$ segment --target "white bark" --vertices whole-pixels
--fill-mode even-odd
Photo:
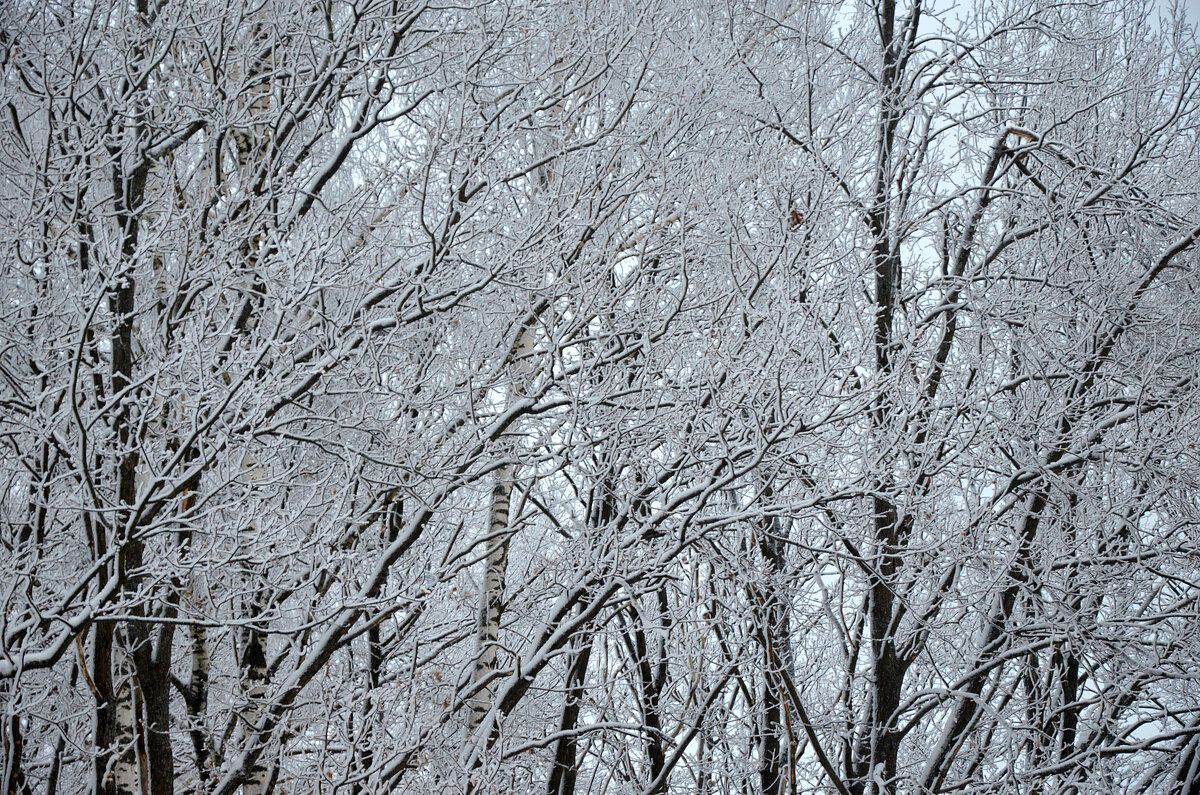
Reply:
[[[117,647],[114,651],[114,667],[115,701],[114,720],[116,728],[115,752],[112,757],[112,780],[115,795],[139,795],[142,791],[139,769],[138,739],[136,730],[137,712],[136,682],[133,663],[126,649],[120,647],[124,646],[122,634],[118,632]]]
[[[497,683],[501,623],[503,618],[508,554],[512,534],[510,509],[518,469],[516,463],[504,463],[495,473],[486,535],[487,553],[484,564],[483,587],[480,596],[477,637],[477,654],[471,677],[471,686],[475,691],[469,700],[468,736],[473,735],[494,705]],[[518,332],[509,361],[509,403],[520,399],[528,388],[534,352],[534,316],[524,322]],[[506,444],[503,453],[515,458],[519,451],[517,443]]]

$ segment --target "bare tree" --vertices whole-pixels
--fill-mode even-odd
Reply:
[[[5,792],[206,793],[454,791],[580,793],[1192,792],[1197,785],[1197,394],[1198,92],[1195,32],[1150,4],[1020,2],[944,8],[920,3],[636,3],[160,2],[11,5],[0,14],[0,247],[0,473],[0,734]]]
[[[809,327],[826,341],[822,361],[842,362],[841,401],[862,411],[812,427],[789,474],[793,524],[808,528],[790,539],[812,568],[800,598],[829,644],[842,648],[841,670],[819,663],[792,694],[796,710],[818,704],[810,780],[853,793],[1019,788],[1023,791],[1169,791],[1167,777],[1131,776],[1127,757],[1162,766],[1188,730],[1195,706],[1166,682],[1187,646],[1168,614],[1194,598],[1168,584],[1192,567],[1191,510],[1167,495],[1189,487],[1160,468],[1185,449],[1162,447],[1161,427],[1175,427],[1193,404],[1187,277],[1197,238],[1195,188],[1169,164],[1194,157],[1195,53],[1184,32],[1157,32],[1145,8],[1099,6],[1069,11],[1051,5],[945,10],[884,2],[844,14],[811,7],[734,19],[736,55],[756,99],[746,112],[792,156],[808,184],[788,223],[792,238],[817,236],[793,290],[816,305]],[[1123,657],[1141,644],[1115,627],[1161,622],[1168,652],[1151,663]],[[1139,565],[1123,540],[1155,546],[1160,564]],[[1164,310],[1175,317],[1170,334],[1160,325]],[[812,657],[796,655],[801,672]]]

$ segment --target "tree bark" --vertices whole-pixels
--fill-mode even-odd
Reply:
[[[477,655],[471,678],[472,687],[475,691],[471,698],[468,720],[468,735],[473,735],[493,706],[496,689],[495,679],[499,649],[498,640],[504,605],[509,543],[511,538],[510,510],[516,475],[516,464],[505,463],[496,470],[487,528],[488,549],[486,557],[477,632]],[[532,366],[531,360],[534,344],[533,317],[529,317],[522,324],[508,359],[512,371],[509,401],[524,392]]]
[[[554,759],[548,781],[547,790],[548,795],[574,795],[577,777],[578,721],[585,688],[587,672],[592,650],[591,637],[580,638],[570,657],[566,676],[564,702],[558,728],[561,735],[555,744]]]

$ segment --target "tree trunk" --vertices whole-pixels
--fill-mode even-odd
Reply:
[[[473,735],[493,706],[498,654],[498,637],[503,614],[510,533],[510,510],[516,475],[516,464],[506,463],[496,470],[487,530],[488,547],[480,605],[477,636],[477,655],[470,684],[475,693],[471,698],[468,720],[468,735]],[[533,317],[527,317],[521,326],[508,359],[512,371],[509,401],[525,392],[532,367],[531,359],[534,345]]]
[[[506,465],[498,469],[492,495],[488,529],[489,546],[485,564],[484,582],[479,617],[477,642],[478,652],[472,676],[473,687],[479,688],[471,698],[468,728],[471,734],[480,726],[492,706],[496,685],[494,677],[498,658],[498,638],[504,603],[506,574],[508,562],[510,505],[514,481],[514,466]]]
[[[256,624],[251,623],[244,632],[241,664],[244,692],[247,703],[242,716],[245,735],[249,736],[256,730],[263,715],[263,703],[267,692],[268,674],[266,655],[266,637]],[[269,791],[270,776],[264,753],[259,754],[246,776],[243,786],[243,795],[266,795]],[[257,595],[251,598],[249,613],[250,622],[256,621],[262,612]]]
[[[574,795],[577,775],[578,721],[592,648],[592,643],[589,637],[580,640],[570,658],[566,677],[564,703],[559,724],[560,737],[555,744],[555,754],[547,789],[548,795]]]
[[[144,753],[145,772],[148,776],[146,789],[150,795],[173,795],[175,775],[173,753],[170,736],[171,656],[175,624],[168,620],[159,625],[153,644],[147,636],[140,643],[133,656],[141,710],[138,722],[140,748]]]
[[[194,753],[199,793],[207,792],[211,776],[211,756],[207,729],[208,685],[210,674],[210,660],[206,628],[199,624],[192,624],[189,629],[191,649],[191,672],[185,704],[189,723],[189,734]]]
[[[117,641],[114,645],[116,681],[114,699],[113,720],[115,732],[114,741],[114,754],[111,774],[113,795],[140,795],[141,788],[140,784],[137,721],[138,704],[136,680],[133,663],[127,648],[128,642],[122,633],[118,633]]]
[[[781,579],[786,573],[785,547],[778,521],[771,519],[760,524],[758,547],[767,564],[768,582],[751,600],[758,606],[757,628],[763,655],[762,714],[759,735],[759,773],[761,792],[765,795],[782,795],[790,782],[791,757],[794,740],[789,722],[786,717],[787,699],[784,677],[791,677],[791,647],[789,610],[780,593]],[[763,496],[769,498],[772,490],[766,489]]]
[[[375,756],[371,723],[376,717],[372,714],[376,707],[376,693],[382,681],[384,665],[386,661],[379,622],[371,623],[367,633],[368,658],[367,663],[367,678],[369,693],[363,700],[360,714],[364,731],[356,738],[360,747],[355,749],[353,766],[359,777],[351,788],[352,795],[361,795],[366,789],[366,780],[375,762]],[[398,496],[394,496],[383,517],[385,544],[390,546],[398,537],[404,516],[404,500]],[[372,599],[378,597],[380,592],[376,589],[371,592]]]
[[[117,737],[116,697],[113,678],[112,657],[114,645],[114,625],[108,621],[96,625],[92,642],[91,679],[96,703],[93,718],[95,757],[93,765],[93,795],[114,795],[114,785],[111,767],[113,760],[112,756]]]
[[[3,752],[3,792],[7,795],[27,795],[28,789],[23,770],[23,740],[19,713],[12,689],[13,680],[4,680],[0,685],[0,705],[4,710],[3,726],[0,730],[4,733],[0,737],[0,748]]]

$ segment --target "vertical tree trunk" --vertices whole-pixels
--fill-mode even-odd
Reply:
[[[4,710],[3,725],[0,729],[0,748],[3,752],[3,762],[3,795],[25,795],[28,791],[23,770],[23,741],[19,713],[16,707],[15,696],[12,690],[13,680],[7,679],[0,683],[0,705]]]
[[[623,638],[636,681],[637,697],[643,731],[643,738],[646,761],[646,780],[652,784],[644,790],[645,795],[662,795],[668,791],[668,777],[664,775],[667,756],[662,714],[662,701],[667,682],[668,664],[665,635],[669,624],[667,595],[665,589],[659,588],[656,593],[658,627],[661,631],[655,633],[661,640],[653,648],[646,631],[647,621],[633,599],[625,612],[629,615],[628,625],[623,625]]]
[[[93,728],[95,751],[92,786],[94,795],[113,795],[114,790],[111,766],[113,761],[112,755],[117,736],[116,697],[113,679],[112,656],[114,645],[114,625],[109,622],[101,622],[95,626],[92,645],[91,664],[91,679],[96,703],[93,718]]]
[[[780,579],[786,572],[785,546],[777,520],[772,518],[760,524],[758,543],[759,550],[767,564],[769,580],[765,587],[755,594],[753,600],[759,607],[759,615],[756,620],[763,657],[762,705],[759,752],[759,773],[761,792],[765,795],[782,795],[790,778],[790,758],[794,744],[791,728],[785,715],[787,695],[783,677],[791,677],[791,646],[789,609],[780,594]],[[770,498],[770,488],[764,490],[764,497]]]
[[[869,616],[873,671],[867,733],[863,738],[866,753],[856,766],[856,793],[869,789],[877,795],[894,795],[899,743],[895,722],[906,668],[898,655],[894,624],[896,579],[902,564],[900,555],[909,522],[902,522],[893,497],[897,490],[890,462],[896,453],[890,449],[903,393],[897,393],[893,377],[895,369],[894,329],[902,276],[901,253],[892,238],[892,187],[895,179],[894,138],[901,116],[902,75],[906,58],[907,39],[915,35],[921,7],[917,0],[902,30],[896,31],[897,13],[895,0],[881,0],[876,7],[881,54],[879,115],[873,197],[866,220],[872,239],[872,262],[874,273],[874,344],[877,394],[871,414],[877,472],[872,511],[872,533],[875,549],[874,571],[869,584]]]
[[[114,730],[114,754],[111,774],[113,795],[140,795],[140,783],[138,755],[136,682],[134,668],[128,649],[128,640],[123,633],[118,633],[114,649],[115,686],[113,716]]]
[[[209,653],[207,631],[203,623],[191,623],[188,627],[188,639],[190,650],[190,675],[184,697],[189,737],[192,746],[197,779],[196,795],[202,795],[208,791],[212,770],[210,738],[206,729],[211,661]],[[182,555],[191,553],[194,537],[190,524],[199,482],[196,478],[189,484],[181,502],[180,513],[185,528],[179,534],[179,547]],[[194,576],[189,573],[178,578],[174,585],[178,602],[185,605],[185,609],[194,611],[197,607],[194,589]],[[192,462],[198,457],[195,449],[188,449],[186,461]],[[170,664],[165,665],[168,686]],[[181,424],[184,419],[181,405],[179,417]]]
[[[208,734],[206,730],[208,698],[208,685],[210,674],[210,661],[206,627],[194,623],[189,630],[191,649],[191,672],[185,704],[189,722],[189,734],[194,753],[198,784],[197,790],[200,794],[207,792],[211,776],[211,760]]]
[[[375,756],[371,721],[376,720],[372,714],[376,706],[377,691],[382,682],[385,657],[379,622],[373,622],[366,633],[368,650],[367,669],[368,694],[363,700],[361,712],[363,731],[357,739],[362,746],[354,749],[353,769],[357,771],[360,777],[351,788],[352,795],[360,795],[365,791],[366,783],[365,779],[375,762]],[[404,517],[404,499],[394,494],[383,518],[384,532],[384,543],[389,546],[398,538]],[[370,595],[373,599],[380,595],[376,588]]]
[[[565,683],[564,703],[558,728],[561,735],[555,744],[554,760],[548,782],[547,795],[574,795],[576,786],[578,737],[577,733],[578,721],[592,648],[591,637],[579,639],[570,658]]]
[[[548,795],[574,795],[577,779],[578,721],[585,690],[586,677],[593,646],[590,627],[573,642],[575,647],[568,664],[565,682],[564,704],[559,725],[561,736],[556,743],[553,763],[547,785]],[[587,518],[588,525],[595,532],[604,533],[615,514],[615,491],[610,477],[606,475],[598,481],[591,494]]]
[[[256,731],[263,714],[263,701],[266,695],[268,680],[268,672],[266,656],[266,637],[255,622],[261,616],[262,606],[256,589],[250,600],[248,611],[249,623],[244,633],[241,664],[244,692],[247,704],[243,712],[244,732],[247,736]],[[243,795],[265,795],[269,790],[270,777],[265,753],[259,755],[247,775],[243,785]]]
[[[477,655],[471,678],[472,689],[478,688],[470,700],[470,712],[468,718],[468,734],[473,735],[493,706],[500,626],[503,614],[510,538],[510,505],[516,477],[516,464],[506,463],[496,470],[487,530],[488,545],[477,631]],[[509,402],[525,391],[532,368],[535,317],[529,316],[522,324],[508,358],[511,372]]]
[[[125,595],[135,593],[142,575],[144,541],[139,536],[135,511],[140,450],[136,420],[129,409],[139,401],[134,384],[135,365],[134,330],[136,304],[135,268],[143,226],[144,197],[151,163],[140,151],[148,136],[146,126],[149,110],[141,100],[132,124],[118,129],[107,149],[112,157],[111,180],[114,211],[120,237],[118,268],[108,289],[108,309],[114,323],[110,341],[110,393],[115,396],[122,395],[110,422],[115,445],[116,511],[112,512],[111,529],[117,554],[115,574]],[[145,624],[125,622],[118,629],[112,649],[118,670],[112,715],[117,756],[112,765],[114,795],[131,795],[139,790],[139,746],[142,741],[139,716],[140,696],[135,655],[147,653]],[[144,65],[142,48],[135,45],[131,52],[131,79],[139,79]],[[143,0],[139,0],[136,7],[139,22],[144,22],[149,8]],[[125,608],[135,616],[143,615],[145,606],[136,600]]]
[[[498,635],[503,612],[509,543],[508,526],[515,467],[506,464],[495,473],[496,482],[492,494],[488,528],[489,547],[485,563],[484,584],[480,608],[477,644],[479,649],[472,676],[473,685],[479,688],[471,698],[468,728],[473,733],[480,725],[492,706],[495,689],[494,675],[498,656]]]
[[[168,620],[159,625],[152,642],[148,632],[141,633],[144,637],[133,656],[141,711],[139,718],[139,747],[143,752],[148,795],[173,795],[175,779],[173,750],[170,739],[171,658],[175,624]],[[173,613],[166,619],[174,619]]]
[[[667,778],[662,775],[666,765],[661,707],[665,677],[659,674],[665,672],[665,655],[658,660],[656,665],[651,664],[645,630],[638,624],[635,628],[635,647],[638,655],[637,664],[641,689],[642,715],[648,764],[647,778],[653,785],[646,791],[647,795],[664,795],[667,791]]]

